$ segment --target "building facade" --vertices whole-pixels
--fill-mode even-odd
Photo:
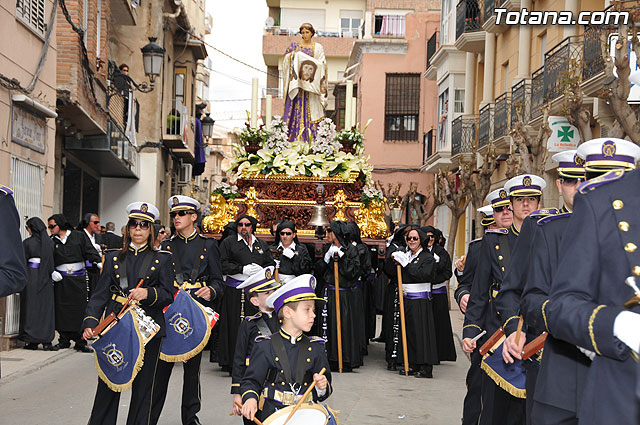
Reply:
[[[27,217],[48,217],[56,208],[56,199],[54,195],[56,92],[56,32],[52,29],[55,18],[56,0],[24,0],[20,1],[3,1],[0,10],[0,25],[6,35],[0,45],[0,130],[0,184],[10,187],[14,192],[14,197],[21,220],[20,230],[23,237],[28,236],[24,226]],[[19,329],[19,294],[0,299],[0,350],[7,349],[14,339]]]

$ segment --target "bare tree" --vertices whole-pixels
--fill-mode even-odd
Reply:
[[[489,192],[491,185],[491,178],[496,170],[497,162],[497,154],[492,141],[482,156],[483,165],[479,168],[476,158],[479,154],[474,147],[474,154],[471,160],[461,161],[460,168],[460,177],[465,185],[468,189],[471,196],[471,200],[476,218],[475,222],[476,234],[481,234],[481,227],[479,213],[475,212],[475,209],[480,208],[483,204],[485,198]]]
[[[583,64],[581,60],[571,59],[569,62],[566,74],[562,79],[564,91],[564,102],[562,114],[567,117],[568,121],[577,128],[580,135],[580,144],[593,138],[591,126],[591,119],[592,115],[589,106],[584,104],[584,94],[581,87]]]
[[[411,211],[415,211],[418,216],[418,221],[421,227],[422,226],[426,225],[428,221],[434,214],[437,207],[442,204],[437,201],[433,196],[434,189],[432,188],[426,193],[422,199],[416,195],[419,193],[417,192],[418,186],[415,182],[411,182],[409,191],[404,195],[403,204]]]
[[[511,132],[517,152],[511,155],[520,155],[519,171],[531,174],[542,175],[548,155],[547,140],[551,134],[551,130],[548,124],[549,108],[544,105],[543,110],[542,124],[534,136],[528,131],[527,126],[523,121],[521,112],[517,114],[518,118]]]
[[[381,191],[386,199],[388,204],[392,202],[399,197],[400,190],[402,186],[402,183],[397,183],[395,186],[389,182],[386,188],[381,181],[374,182],[374,187]],[[392,224],[391,216],[385,212],[385,220],[388,224]],[[400,208],[404,209],[404,205]],[[393,225],[389,228],[393,229]]]
[[[446,249],[453,259],[456,237],[459,219],[464,213],[471,199],[469,189],[457,175],[440,169],[435,175],[434,198],[436,202],[447,206],[451,214],[447,245]]]

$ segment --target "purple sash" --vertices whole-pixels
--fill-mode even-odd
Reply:
[[[28,261],[28,267],[32,268],[33,269],[39,269],[40,265],[40,263],[31,261]]]
[[[446,285],[439,288],[432,289],[432,294],[446,294]]]
[[[238,280],[232,277],[228,276],[226,276],[225,283],[225,285],[231,287],[236,288],[245,281]]]
[[[84,268],[79,270],[70,272],[57,270],[62,276],[71,277],[82,277],[86,275],[86,271]]]
[[[432,298],[432,292],[428,291],[424,291],[422,292],[411,292],[409,293],[405,292],[404,297],[406,299],[414,300],[415,299],[426,299],[431,300]]]

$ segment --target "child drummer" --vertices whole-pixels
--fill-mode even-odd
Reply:
[[[243,404],[240,389],[241,381],[250,362],[250,356],[257,336],[270,336],[279,329],[279,321],[272,307],[267,306],[267,299],[275,290],[281,286],[275,279],[273,266],[269,266],[252,275],[236,288],[244,290],[245,296],[260,311],[255,315],[245,317],[239,327],[232,370],[232,380],[231,391],[234,403],[233,410],[235,414],[241,415],[241,409],[237,406]],[[244,422],[248,424],[254,423],[244,418]]]
[[[243,404],[242,413],[246,418],[252,420],[256,417],[261,420],[265,420],[278,409],[297,403],[311,383],[315,381],[315,386],[309,397],[315,402],[327,400],[332,391],[330,383],[331,377],[323,339],[318,337],[308,337],[302,332],[309,332],[314,323],[315,316],[315,302],[324,300],[316,297],[312,284],[316,281],[312,275],[306,274],[291,280],[268,297],[267,306],[273,307],[281,322],[280,331],[270,336],[258,336],[251,355],[251,360],[242,380],[241,387]],[[325,375],[318,375],[323,368],[327,369]]]

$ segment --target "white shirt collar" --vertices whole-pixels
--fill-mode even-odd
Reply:
[[[60,234],[55,235],[55,236],[62,244],[66,244],[67,238],[68,240],[69,235],[71,232],[71,230],[66,230],[64,238],[60,237]]]
[[[296,246],[295,241],[292,241],[291,245],[289,247],[290,249],[295,250]],[[279,242],[278,247],[276,248],[281,248],[285,249],[282,243],[283,242]]]
[[[419,256],[419,255],[423,250],[423,248],[420,248],[415,254],[411,253],[413,252],[409,250],[410,255],[409,260],[410,258],[410,263],[412,261]]]
[[[251,244],[248,244],[244,238],[238,233],[237,238],[238,241],[243,241],[249,248],[251,252],[254,244],[256,240],[255,235],[251,234]]]
[[[85,233],[89,238],[94,245],[95,243],[95,235],[90,234],[86,229],[87,228],[83,229]]]

